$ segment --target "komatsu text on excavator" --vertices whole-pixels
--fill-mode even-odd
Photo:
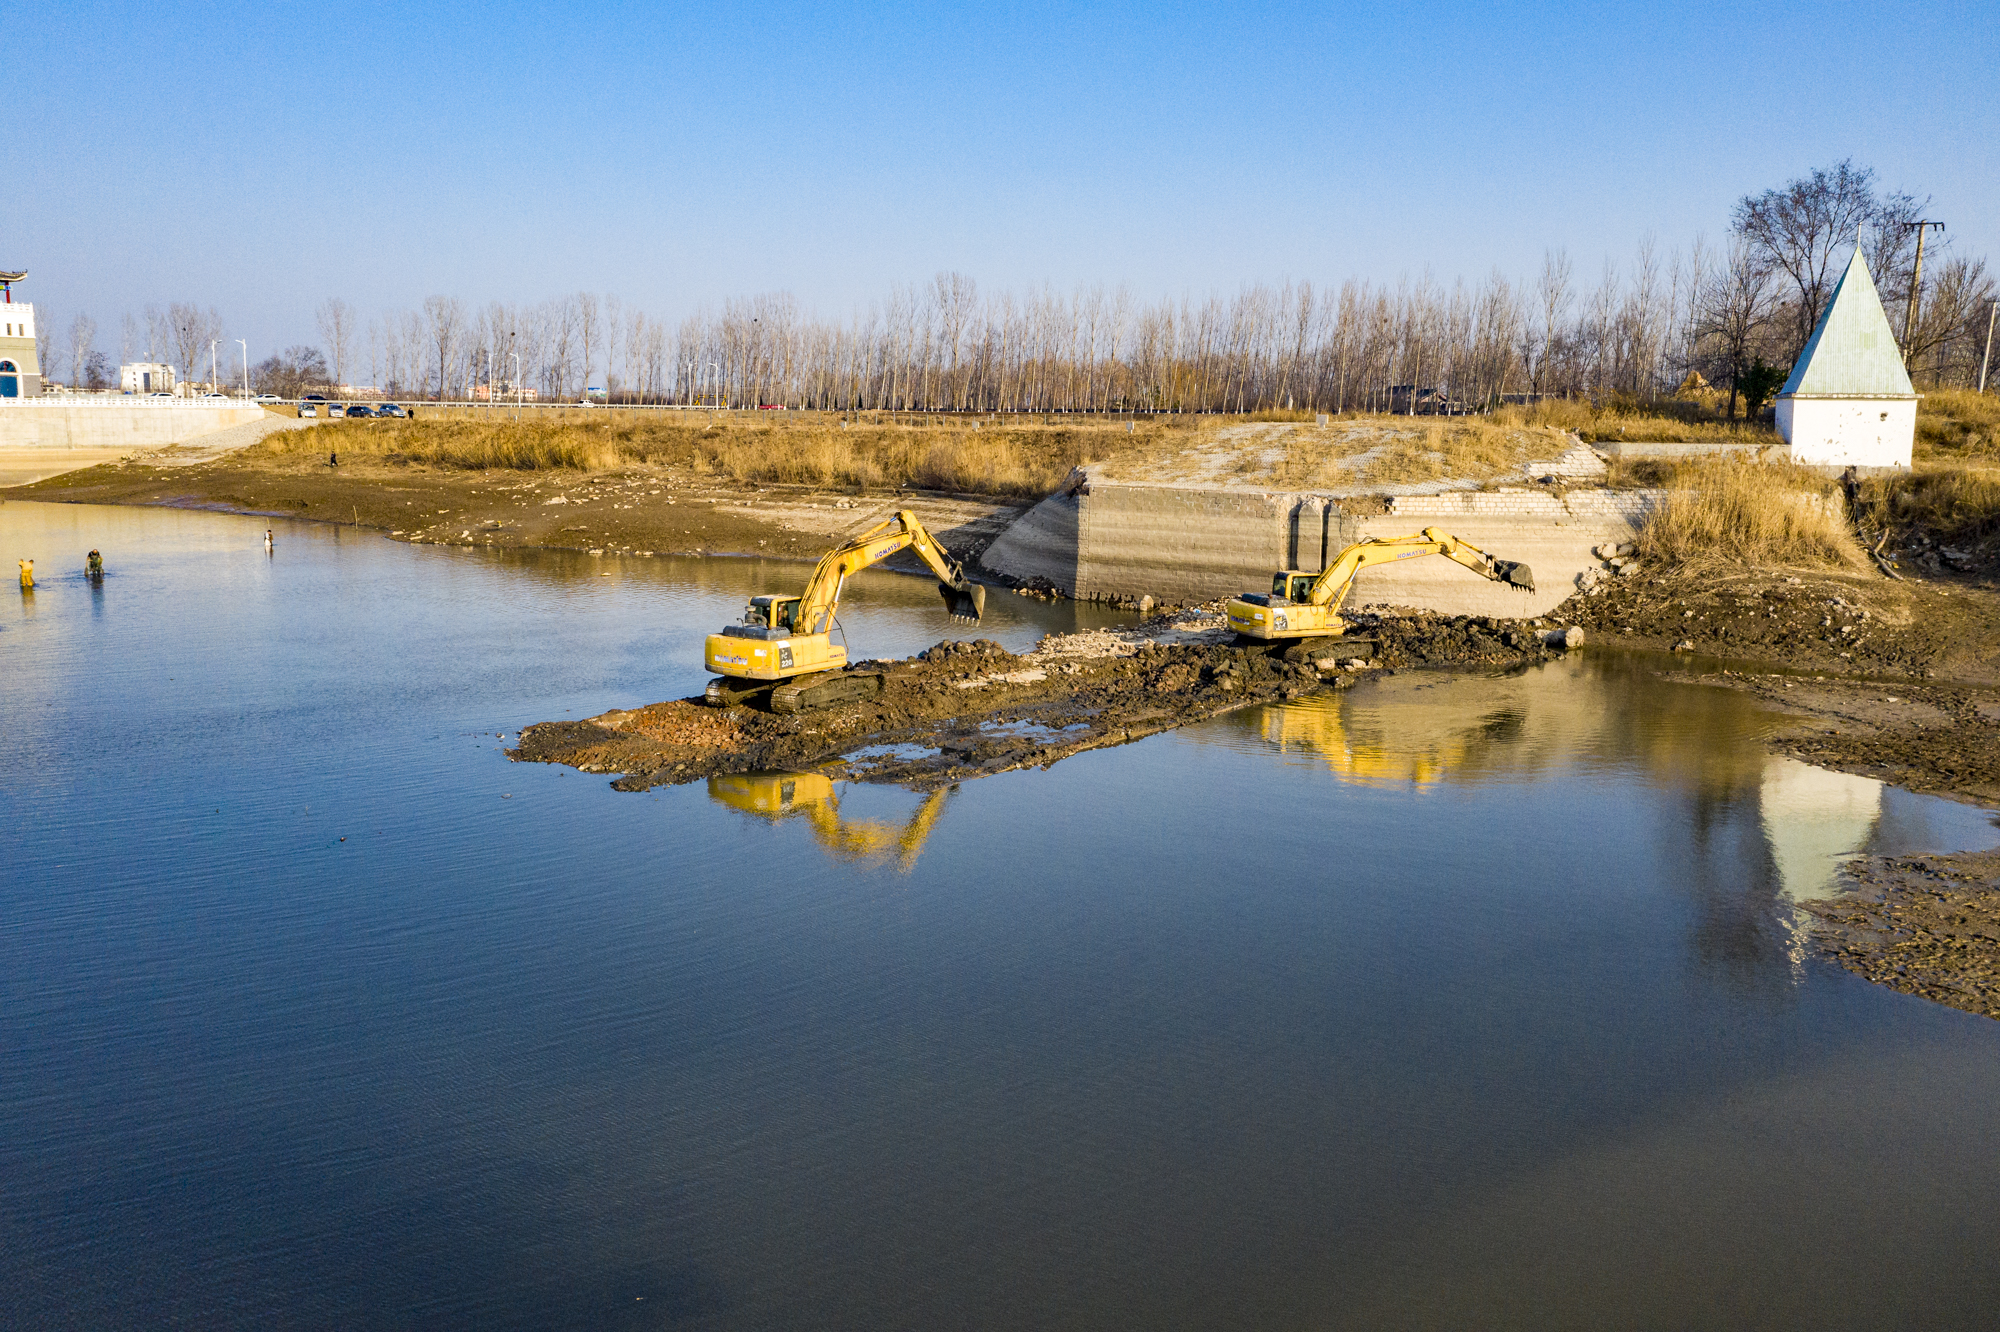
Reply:
[[[1432,526],[1412,536],[1370,539],[1348,546],[1320,573],[1280,570],[1274,575],[1271,594],[1246,594],[1227,602],[1227,623],[1242,643],[1301,640],[1307,649],[1318,645],[1313,640],[1326,639],[1329,646],[1347,631],[1350,623],[1339,614],[1359,572],[1375,564],[1439,554],[1489,579],[1529,592],[1535,588],[1528,565],[1499,559]]]
[[[770,710],[785,714],[869,696],[882,691],[882,672],[847,669],[847,647],[831,641],[835,613],[847,577],[907,548],[913,548],[938,579],[940,592],[953,619],[977,623],[983,614],[984,593],[907,509],[855,537],[822,557],[800,596],[755,596],[748,604],[742,623],[706,637],[705,663],[717,676],[708,684],[704,700],[717,707],[752,700],[767,693]]]

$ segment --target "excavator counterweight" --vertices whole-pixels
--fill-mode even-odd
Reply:
[[[802,592],[796,596],[760,596],[750,599],[741,622],[706,638],[705,663],[716,674],[707,687],[704,700],[715,707],[763,699],[774,712],[789,713],[867,697],[880,692],[884,679],[880,672],[847,670],[847,648],[831,640],[839,600],[848,577],[902,550],[913,548],[937,577],[940,592],[951,618],[976,623],[983,617],[984,589],[973,583],[912,512],[905,510],[840,545],[821,558]]]

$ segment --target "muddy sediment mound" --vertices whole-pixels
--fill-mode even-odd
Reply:
[[[2000,1019],[2000,852],[1991,851],[1947,856],[1863,857],[1848,869],[1857,890],[1853,896],[1801,904],[1816,920],[1815,941],[1820,950],[1843,967],[1876,983],[1970,1012]]]
[[[1353,639],[1312,657],[1268,647],[1233,647],[1219,614],[1209,609],[1163,615],[1127,628],[1051,636],[1027,654],[1014,655],[992,641],[943,642],[906,661],[858,663],[885,673],[884,691],[875,698],[790,716],[742,706],[715,710],[694,699],[673,700],[587,719],[528,726],[509,757],[619,775],[617,789],[638,790],[731,773],[813,770],[838,779],[897,783],[924,789],[991,773],[1048,764],[1087,750],[1120,744],[1247,706],[1348,685],[1369,671],[1414,666],[1513,668],[1548,659],[1552,650],[1535,628],[1507,621],[1429,616],[1385,617],[1358,626]]]

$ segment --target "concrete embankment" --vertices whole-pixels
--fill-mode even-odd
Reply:
[[[159,448],[177,444],[230,427],[266,419],[270,414],[255,404],[210,405],[162,401],[153,406],[92,401],[66,402],[56,397],[0,403],[0,453],[31,449],[70,450],[125,450]]]
[[[1503,558],[1528,562],[1538,587],[1529,595],[1481,580],[1447,560],[1410,560],[1369,570],[1359,577],[1350,605],[1396,605],[1455,615],[1530,617],[1545,614],[1577,590],[1579,576],[1599,564],[1592,547],[1631,540],[1659,492],[1519,487],[1423,495],[1361,496],[1104,480],[1084,467],[1061,489],[1017,520],[981,557],[987,569],[1022,581],[1041,580],[1079,599],[1151,598],[1197,603],[1268,587],[1271,572],[1282,567],[1316,572],[1354,540],[1409,534],[1433,525]]]

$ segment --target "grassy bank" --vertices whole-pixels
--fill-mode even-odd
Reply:
[[[1037,498],[1057,486],[1076,464],[1164,444],[1197,428],[1183,419],[1140,423],[952,420],[944,424],[879,424],[819,416],[796,420],[714,421],[676,417],[575,414],[556,419],[484,420],[470,414],[457,418],[335,422],[273,436],[243,454],[245,462],[316,461],[335,451],[346,461],[466,469],[606,471],[633,464],[679,466],[740,482],[793,484],[861,490],[877,487],[903,487],[1017,498]]]
[[[1642,557],[1674,567],[1695,570],[1720,564],[1861,569],[1867,563],[1852,535],[1839,487],[1811,469],[1722,458],[1685,461],[1666,469],[1659,480],[1667,493],[1642,526],[1639,545]]]

